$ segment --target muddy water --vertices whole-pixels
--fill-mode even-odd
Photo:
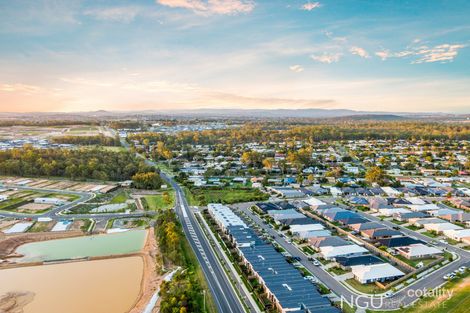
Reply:
[[[143,247],[146,235],[146,230],[133,230],[133,231],[111,234],[106,234],[54,240],[30,243],[21,246],[15,251],[25,256],[14,261],[18,262],[28,262],[57,260],[75,258],[112,255],[131,253],[139,252]]]
[[[24,313],[81,313],[85,312],[96,313],[114,313],[127,312],[133,306],[139,295],[143,273],[143,261],[140,256],[91,261],[47,265],[0,270],[0,296],[10,292],[34,292],[34,299],[24,307]]]

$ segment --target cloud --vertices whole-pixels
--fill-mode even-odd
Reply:
[[[19,83],[14,83],[16,84],[0,84],[0,92],[18,92],[26,94],[31,94],[39,92],[42,90],[40,87],[32,85],[23,84]]]
[[[302,66],[298,65],[293,65],[289,67],[290,70],[294,72],[299,73],[304,71],[304,68]]]
[[[157,0],[157,3],[166,6],[174,8],[182,8],[190,10],[198,14],[205,15],[235,15],[241,13],[247,13],[252,11],[255,6],[255,2],[251,0]]]
[[[467,46],[460,44],[442,44],[433,47],[429,47],[424,45],[420,46],[409,46],[406,50],[395,52],[391,52],[388,50],[384,50],[374,53],[383,60],[390,58],[399,58],[414,57],[418,58],[411,62],[412,64],[427,63],[439,62],[441,63],[452,62],[458,54],[458,50]],[[415,39],[414,43],[417,43]]]
[[[316,61],[323,63],[332,64],[330,63],[338,62],[340,59],[342,55],[341,53],[324,53],[320,55],[311,55],[311,58]]]
[[[452,62],[454,58],[458,55],[458,50],[464,48],[466,45],[456,44],[443,44],[430,48],[424,47],[415,53],[420,56],[417,60],[411,63],[423,63],[442,62],[440,63]]]
[[[355,46],[350,48],[350,52],[355,55],[357,55],[363,58],[369,58],[369,54],[368,53],[365,49],[358,47]]]
[[[91,16],[98,20],[109,21],[123,22],[127,23],[133,21],[136,17],[138,15],[142,12],[142,8],[134,6],[125,6],[121,7],[97,8],[84,11],[83,15]]]
[[[303,4],[301,7],[301,9],[307,11],[311,11],[320,7],[321,7],[321,4],[318,2],[310,2]]]

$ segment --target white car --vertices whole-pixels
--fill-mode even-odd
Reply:
[[[314,261],[313,264],[314,265],[316,266],[320,266],[320,262],[318,261]]]
[[[383,295],[387,298],[389,298],[393,296],[395,294],[392,292],[387,292]]]
[[[467,268],[464,266],[460,267],[460,269],[459,267],[458,272],[463,274],[464,273],[466,272]]]

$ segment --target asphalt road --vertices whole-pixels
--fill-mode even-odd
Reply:
[[[217,308],[218,312],[223,313],[245,313],[244,307],[227,275],[211,247],[209,242],[195,216],[188,204],[183,191],[173,178],[161,172],[161,177],[169,184],[173,187],[176,193],[175,202],[175,211],[182,224],[183,230],[200,264]],[[149,165],[156,166],[155,163],[145,158],[145,162]],[[128,148],[127,142],[122,144]],[[143,156],[136,154],[140,157]]]
[[[333,291],[337,296],[342,296],[348,301],[352,300],[355,306],[359,305],[364,308],[387,310],[399,309],[400,307],[409,305],[419,298],[419,293],[415,293],[416,290],[430,290],[443,284],[445,281],[442,277],[446,274],[457,269],[463,265],[469,266],[470,262],[467,251],[447,245],[441,244],[441,247],[454,252],[459,252],[460,259],[453,262],[449,265],[439,269],[428,276],[419,280],[396,293],[392,297],[388,298],[377,296],[367,296],[354,292],[347,288],[333,276],[328,272],[319,266],[314,266],[312,262],[308,260],[308,257],[295,246],[279,235],[277,231],[266,225],[262,219],[250,210],[251,204],[245,204],[233,205],[243,212],[270,235],[271,235],[278,244],[293,256],[300,258],[300,263],[316,276],[319,281],[320,281]],[[431,239],[412,231],[405,229],[403,232],[427,242],[431,241]],[[374,217],[367,214],[363,215],[375,221]],[[394,226],[398,225],[390,223]],[[383,222],[378,219],[379,222]]]
[[[176,212],[182,224],[186,236],[202,268],[217,307],[218,311],[222,313],[240,313],[245,312],[243,305],[237,295],[225,272],[214,253],[208,241],[187,202],[185,198],[184,193],[177,183],[170,177],[162,173],[162,177],[176,190],[176,202],[175,206]]]

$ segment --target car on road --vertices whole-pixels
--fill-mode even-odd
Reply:
[[[313,261],[313,265],[318,266],[320,266],[320,262],[318,261]]]
[[[383,295],[387,298],[389,298],[393,296],[395,294],[392,292],[387,292]]]
[[[464,273],[466,272],[467,268],[466,266],[463,266],[459,268],[458,271],[458,272],[463,274]]]
[[[450,278],[450,274],[447,274],[443,276],[444,281],[445,280],[449,280]]]

